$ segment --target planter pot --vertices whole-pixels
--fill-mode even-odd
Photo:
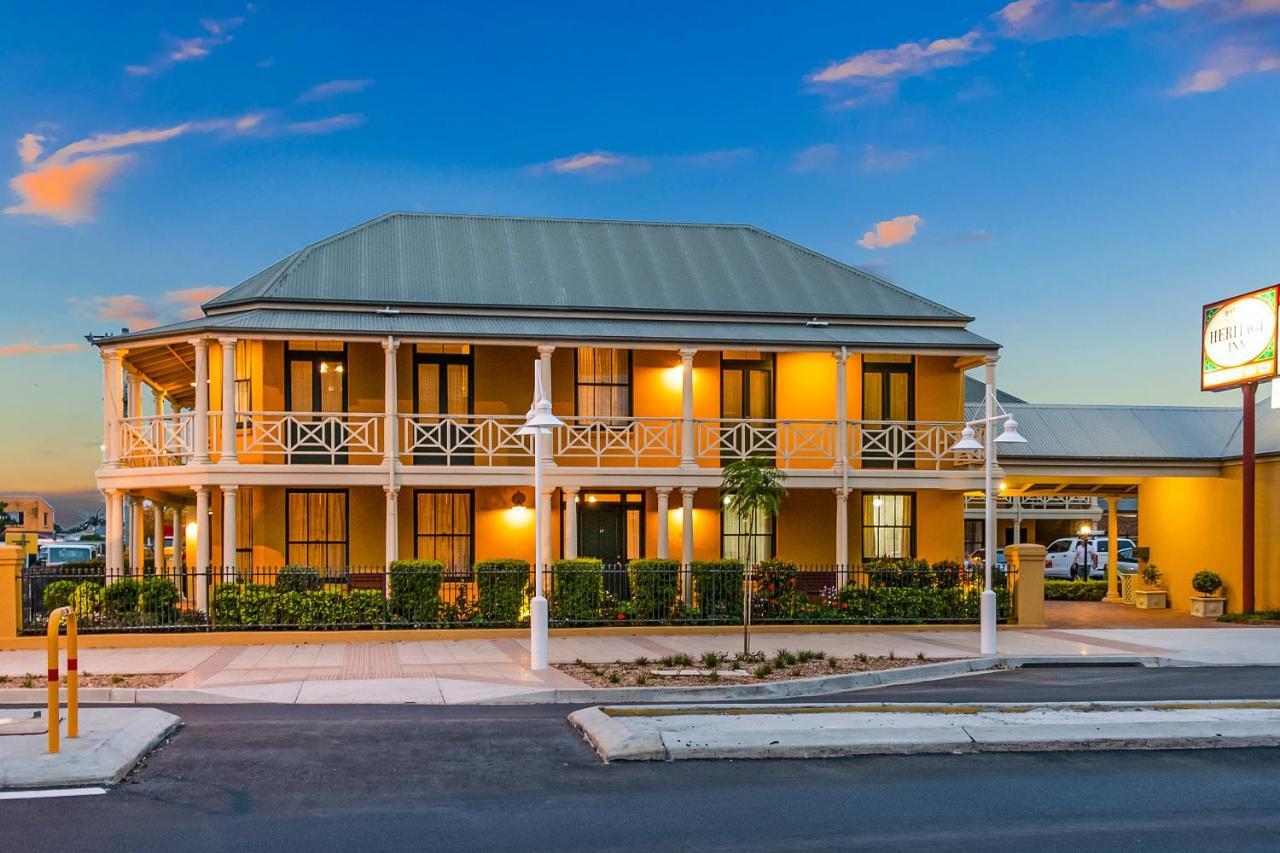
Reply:
[[[1154,590],[1150,589],[1135,589],[1133,593],[1134,597],[1134,603],[1138,609],[1165,609],[1167,606],[1167,591],[1158,589]]]
[[[1193,596],[1190,600],[1190,612],[1192,616],[1207,618],[1217,618],[1225,612],[1226,597],[1210,596]]]

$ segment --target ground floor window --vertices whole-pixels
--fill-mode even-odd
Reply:
[[[310,566],[319,569],[345,569],[348,565],[349,539],[349,518],[348,495],[347,490],[291,490],[286,493],[286,562],[290,565]]]
[[[721,555],[723,559],[737,560],[745,563],[771,559],[776,556],[776,517],[759,510],[754,519],[741,517],[722,502],[721,523]]]
[[[915,495],[911,493],[865,493],[862,498],[863,556],[864,560],[888,558],[913,558],[915,554]]]
[[[415,506],[414,527],[414,552],[417,559],[436,560],[454,572],[470,570],[474,557],[474,493],[470,491],[448,490],[419,490],[414,493]]]

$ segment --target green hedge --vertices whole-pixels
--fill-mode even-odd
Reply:
[[[637,619],[661,620],[671,617],[676,608],[679,589],[680,562],[669,559],[644,559],[631,561],[627,567],[631,591],[631,607]]]
[[[441,589],[444,569],[442,562],[431,560],[398,560],[390,564],[390,607],[392,618],[413,623],[431,623],[438,620],[441,606]]]
[[[693,606],[703,617],[716,621],[740,621],[742,616],[744,565],[736,560],[693,561],[690,572],[693,591]]]
[[[282,568],[278,571],[275,580],[275,587],[282,592],[296,591],[303,592],[320,591],[323,587],[323,580],[318,570],[308,566],[289,565]]]
[[[381,592],[374,590],[357,590],[348,592],[280,590],[278,586],[236,583],[219,585],[213,596],[212,607],[214,626],[220,628],[243,627],[291,627],[366,626],[383,622],[386,602]]]
[[[1044,600],[1069,601],[1088,601],[1095,602],[1102,601],[1107,592],[1109,582],[1102,580],[1078,581],[1048,579],[1044,580]]]
[[[851,584],[838,591],[834,605],[842,619],[853,622],[866,621],[909,624],[916,623],[977,621],[980,616],[980,602],[981,590],[977,587],[947,587],[939,588],[917,587],[865,587]],[[1011,599],[1009,590],[1003,586],[995,588],[998,616],[1005,617],[1009,616]],[[802,612],[810,613],[820,621],[828,616],[826,608],[802,608]]]
[[[124,577],[116,580],[106,586],[102,593],[103,607],[106,615],[110,617],[119,617],[137,610],[142,585],[136,580],[130,577]]]
[[[171,580],[161,577],[150,577],[141,582],[138,600],[138,607],[142,612],[144,619],[155,619],[163,623],[169,622],[176,613],[180,597],[176,586]]]
[[[549,608],[551,619],[579,622],[599,620],[604,590],[602,560],[594,558],[560,559],[552,564],[552,580]]]
[[[518,623],[530,586],[530,566],[527,561],[515,559],[498,559],[479,562],[474,566],[477,589],[477,611],[481,620],[490,623]]]
[[[77,581],[71,580],[57,580],[45,587],[42,596],[43,609],[46,614],[60,607],[68,606],[78,585]]]

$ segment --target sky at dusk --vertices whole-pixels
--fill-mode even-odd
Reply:
[[[1200,304],[1280,280],[1276,214],[1280,196],[1280,0],[1206,0],[950,2],[402,4],[224,3],[24,4],[8,9],[0,40],[0,491],[52,492],[91,488],[101,440],[101,366],[83,335],[192,317],[199,303],[306,244],[390,210],[752,223],[977,317],[972,329],[1003,344],[1000,385],[1039,402],[1238,404],[1239,393],[1200,394],[1197,367]]]

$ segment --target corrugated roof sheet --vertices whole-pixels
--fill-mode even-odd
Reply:
[[[391,213],[311,245],[208,302],[206,310],[265,300],[378,304],[608,310],[964,321],[972,319],[876,277],[751,226],[399,213]]]
[[[808,326],[802,321],[781,323],[575,317],[405,313],[391,314],[368,311],[336,311],[253,309],[191,320],[109,338],[113,342],[141,340],[197,330],[235,330],[261,332],[333,333],[367,335],[412,335],[432,337],[634,342],[707,343],[733,345],[814,347],[829,349],[839,346],[958,350],[968,352],[994,351],[996,344],[965,329],[948,326],[846,325]]]
[[[1241,418],[1238,410],[1227,408],[1192,407],[1005,404],[1004,408],[1017,420],[1019,432],[1029,441],[1025,444],[1001,444],[999,456],[1020,459],[1145,460],[1201,460],[1222,458],[1230,438]],[[967,406],[971,418],[981,417],[980,406]],[[1278,441],[1271,451],[1280,450]],[[1259,452],[1265,452],[1259,442]]]

